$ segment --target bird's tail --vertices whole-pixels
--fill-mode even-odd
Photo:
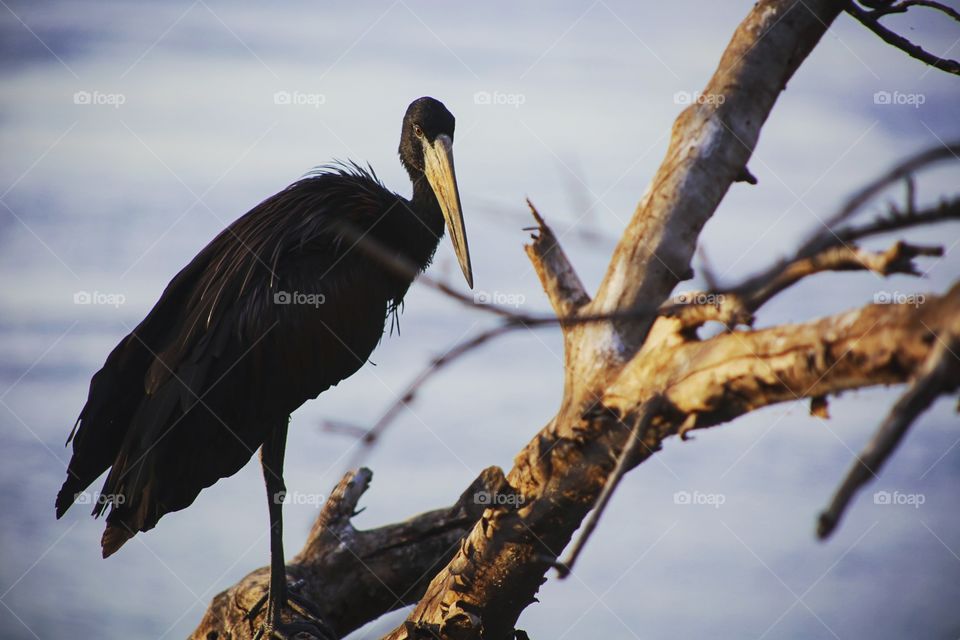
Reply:
[[[122,522],[118,524],[108,524],[101,539],[102,557],[107,558],[115,552],[126,542],[135,535],[136,532],[124,526]]]

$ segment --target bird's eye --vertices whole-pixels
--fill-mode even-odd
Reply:
[[[423,132],[422,128],[418,125],[415,124],[413,128],[414,132],[417,137],[421,137],[423,136]]]

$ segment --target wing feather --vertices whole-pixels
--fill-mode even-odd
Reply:
[[[313,173],[263,202],[225,229],[176,276],[148,316],[117,346],[92,380],[88,397],[71,437],[74,449],[66,480],[57,499],[58,518],[73,503],[75,496],[109,468],[102,494],[112,501],[98,505],[95,516],[110,508],[103,545],[107,556],[137,531],[150,529],[164,513],[189,506],[201,489],[241,468],[277,421],[284,420],[295,407],[356,371],[382,334],[389,291],[368,291],[360,301],[346,301],[344,294],[389,279],[370,273],[359,252],[343,253],[353,243],[343,243],[334,223],[343,219],[363,229],[374,226],[400,197],[386,190],[372,173],[352,164]],[[282,290],[322,293],[329,303],[317,308],[274,304],[273,295]],[[337,345],[335,332],[357,334],[356,345]],[[366,325],[356,326],[358,316]]]

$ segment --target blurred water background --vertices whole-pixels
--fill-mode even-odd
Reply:
[[[599,283],[610,251],[666,149],[670,126],[685,99],[704,86],[736,25],[753,5],[748,1],[448,3],[418,1],[241,3],[212,0],[161,2],[0,2],[0,449],[0,636],[7,638],[179,638],[193,630],[211,597],[268,560],[266,517],[259,467],[254,462],[103,562],[98,545],[102,527],[81,506],[55,522],[52,505],[69,457],[63,443],[85,399],[88,381],[114,344],[144,316],[173,274],[230,221],[316,165],[341,157],[370,163],[392,189],[410,192],[396,154],[402,111],[418,95],[441,98],[457,117],[455,153],[478,290],[536,312],[550,309],[522,250],[528,195],[555,227],[588,288]],[[921,420],[882,475],[857,502],[830,543],[819,544],[812,534],[816,515],[894,399],[896,391],[879,389],[847,394],[832,403],[830,421],[811,418],[804,402],[775,406],[666,449],[627,477],[571,579],[549,581],[518,623],[535,638],[801,637],[806,638],[956,638],[960,631],[960,517],[954,492],[960,477],[960,432],[949,402],[943,400]],[[841,17],[798,73],[772,113],[750,165],[760,185],[735,184],[701,237],[710,262],[731,283],[788,251],[859,186],[909,153],[960,137],[958,80],[895,51],[847,17]],[[356,525],[374,527],[452,502],[485,465],[503,466],[550,417],[560,394],[562,345],[555,330],[516,333],[461,361],[427,387],[366,461],[376,474]],[[325,418],[369,425],[431,357],[492,321],[416,285],[404,305],[400,336],[385,338],[369,366],[294,414],[287,455],[287,487],[307,497],[329,492],[358,446],[354,439],[320,431]],[[800,321],[870,302],[876,295],[944,290],[960,271],[958,224],[944,224],[909,237],[945,245],[944,258],[924,260],[925,279],[848,274],[811,278],[763,310],[759,325]],[[912,13],[890,22],[940,55],[958,56],[960,31],[948,21]],[[285,509],[287,553],[297,551],[319,507],[306,497]],[[956,191],[958,168],[954,164],[925,173],[917,183],[921,204]],[[460,276],[446,241],[430,273],[460,286]],[[874,504],[874,490],[924,496],[920,506]],[[676,504],[681,491],[722,495],[720,507]],[[402,619],[400,611],[355,634],[368,638]],[[892,188],[863,215],[875,215],[903,193]]]

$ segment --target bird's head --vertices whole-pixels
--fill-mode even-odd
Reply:
[[[455,124],[455,118],[440,101],[424,96],[411,103],[404,117],[399,152],[401,160],[415,184],[425,176],[439,204],[457,257],[468,284],[472,289],[473,283],[472,270],[455,172],[452,148]]]

